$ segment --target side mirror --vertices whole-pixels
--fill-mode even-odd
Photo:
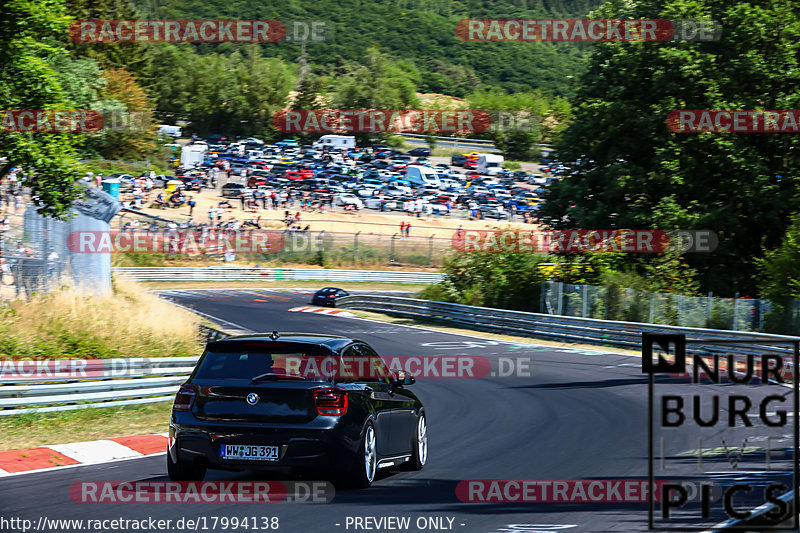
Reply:
[[[403,370],[392,372],[389,378],[391,384],[396,387],[400,387],[414,384],[415,380],[414,376],[407,374]]]

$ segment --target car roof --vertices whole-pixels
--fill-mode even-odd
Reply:
[[[231,336],[207,344],[207,348],[230,346],[239,343],[255,342],[268,344],[273,343],[291,343],[321,345],[334,350],[356,341],[356,339],[335,335],[291,332],[283,333],[276,339],[271,338],[271,333],[257,333]]]

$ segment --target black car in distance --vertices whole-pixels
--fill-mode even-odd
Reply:
[[[334,306],[337,299],[345,296],[349,296],[349,293],[342,289],[333,287],[324,287],[315,293],[312,298],[312,304],[322,306]]]
[[[202,480],[208,468],[226,470],[254,469],[258,470],[283,469],[330,473],[356,489],[371,486],[378,469],[395,466],[411,470],[420,470],[427,460],[427,428],[424,408],[419,399],[407,389],[415,380],[401,372],[391,372],[381,357],[363,341],[337,336],[274,332],[230,337],[208,343],[192,374],[176,395],[170,421],[167,464],[169,479],[177,481]]]
[[[431,154],[431,150],[428,148],[417,147],[406,152],[409,156],[418,157],[429,157]]]

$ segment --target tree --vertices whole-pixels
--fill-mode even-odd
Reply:
[[[369,109],[400,110],[420,105],[416,95],[416,84],[419,79],[419,73],[412,63],[394,60],[374,46],[366,50],[364,64],[352,64],[348,66],[346,75],[337,81],[337,88],[333,95],[334,106],[341,109]]]
[[[107,69],[102,76],[106,83],[96,107],[103,111],[109,123],[99,132],[91,136],[93,143],[97,150],[105,159],[140,159],[157,151],[156,140],[156,130],[152,116],[152,104],[148,96],[132,75],[124,69]]]
[[[60,41],[66,33],[69,21],[62,3],[57,0],[8,0],[0,8],[0,109],[11,110],[70,109],[70,103],[54,66],[57,59],[67,54]],[[0,179],[15,166],[22,166],[31,175],[26,182],[40,202],[39,212],[46,215],[62,216],[81,192],[75,185],[77,164],[74,138],[65,133],[32,133],[0,132],[0,151],[9,161],[0,168]]]
[[[425,140],[428,145],[428,146],[432,153],[437,144],[438,140],[436,134],[432,131],[428,131],[425,136]]]
[[[767,323],[768,329],[790,333],[797,333],[789,330],[791,323],[792,304],[794,300],[800,299],[800,212],[792,216],[791,222],[779,246],[771,250],[765,250],[763,259],[759,261],[759,270],[762,275],[759,286],[762,297],[768,299],[773,305],[772,311],[768,317]]]
[[[800,4],[770,0],[754,4],[743,2],[638,0],[632,2],[612,1],[591,16],[602,18],[712,19],[722,21],[725,29],[719,42],[607,43],[597,45],[575,100],[575,117],[557,148],[562,161],[575,161],[576,174],[551,185],[540,213],[544,222],[559,228],[604,228],[711,229],[720,236],[719,248],[713,253],[686,255],[688,266],[697,270],[703,289],[729,295],[736,291],[753,292],[759,282],[755,258],[779,242],[790,214],[800,209],[797,187],[800,182],[799,138],[793,135],[696,133],[673,133],[664,124],[670,111],[681,109],[796,109],[800,99],[800,70],[796,69],[800,52]],[[631,264],[653,259],[629,257]]]
[[[491,128],[485,132],[480,132],[475,136],[492,139],[497,147],[507,156],[518,159],[535,159],[539,154],[537,144],[546,140],[551,141],[557,138],[565,128],[571,118],[569,103],[563,97],[553,97],[541,91],[533,91],[510,94],[498,88],[486,87],[470,95],[467,100],[469,109],[487,110],[492,120]]]

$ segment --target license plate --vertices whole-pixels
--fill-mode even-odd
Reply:
[[[277,461],[279,446],[273,446],[237,445],[222,445],[220,451],[221,459],[251,460],[270,461]]]

